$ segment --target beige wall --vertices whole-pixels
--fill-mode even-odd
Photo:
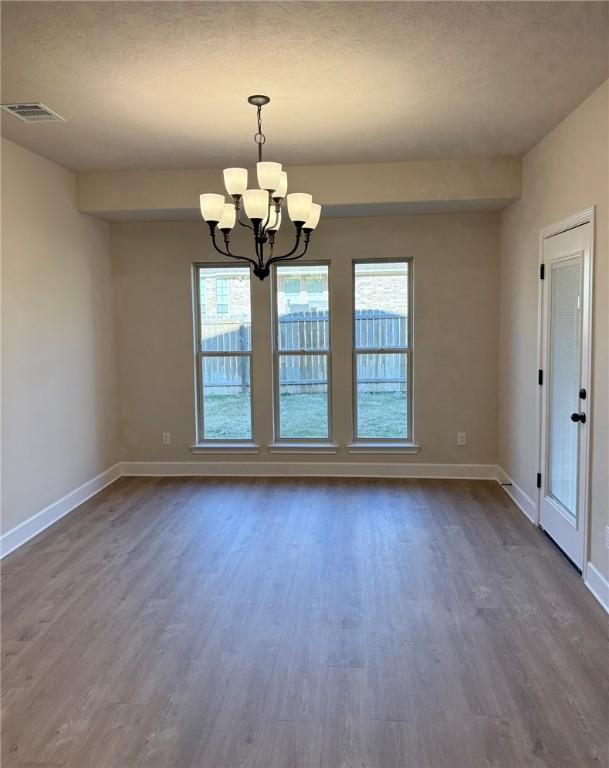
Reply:
[[[324,216],[358,216],[464,210],[500,210],[520,196],[520,160],[516,157],[472,157],[462,159],[350,165],[305,166],[289,168],[289,190],[307,190],[324,208]],[[185,170],[175,171],[102,171],[78,173],[78,209],[101,218],[124,220],[158,219],[162,220],[199,219],[199,194],[204,191],[225,194],[222,173],[218,170]],[[249,169],[249,179],[256,179],[255,170]]]
[[[592,432],[591,531],[591,561],[608,577],[609,563],[604,541],[604,527],[609,521],[609,454],[608,376],[609,368],[608,341],[609,298],[608,235],[608,173],[609,159],[608,104],[609,81],[598,89],[574,112],[523,158],[522,170],[522,198],[501,214],[501,296],[499,390],[499,461],[502,467],[531,498],[535,498],[536,442],[537,297],[538,237],[540,228],[596,204],[596,235],[593,340]]]
[[[382,456],[379,460],[466,463],[494,463],[496,459],[496,417],[498,305],[498,213],[471,213],[361,219],[325,219],[315,236],[312,252],[316,259],[331,260],[332,299],[334,440],[343,446],[351,440],[351,258],[414,256],[415,350],[415,439],[422,445],[419,456]],[[126,460],[197,460],[188,452],[195,433],[192,351],[191,264],[196,261],[211,260],[207,226],[202,222],[112,223],[112,247],[116,285],[121,418]],[[270,281],[252,280],[253,303],[255,432],[262,445],[271,443]],[[322,460],[369,461],[376,457],[348,454],[343,447],[337,456],[324,456]],[[274,460],[320,460],[320,456],[272,456]],[[467,431],[468,446],[456,446],[456,431]],[[161,432],[172,431],[173,445],[161,446]],[[240,456],[244,461],[269,459],[264,449],[256,456]]]
[[[3,464],[2,531],[9,530],[112,465],[120,458],[118,441],[112,283],[108,225],[77,212],[75,175],[8,141],[2,140],[2,449]]]

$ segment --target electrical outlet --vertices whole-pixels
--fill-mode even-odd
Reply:
[[[460,446],[466,446],[466,433],[464,432],[458,432],[457,435],[457,445]]]
[[[162,444],[165,445],[170,445],[171,443],[171,432],[163,432],[162,435]]]

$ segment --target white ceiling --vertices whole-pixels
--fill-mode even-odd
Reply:
[[[40,101],[59,112],[68,122],[28,125],[3,114],[2,135],[74,170],[149,168],[213,168],[254,162],[255,111],[245,101],[250,93],[267,93],[273,98],[263,117],[268,139],[266,157],[291,165],[398,161],[474,155],[523,154],[608,77],[608,2],[111,2],[91,2],[2,2],[2,101]]]

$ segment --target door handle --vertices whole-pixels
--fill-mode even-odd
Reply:
[[[586,417],[585,413],[572,413],[570,419],[574,422],[581,422],[582,424],[586,422]]]

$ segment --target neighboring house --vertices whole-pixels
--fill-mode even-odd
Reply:
[[[241,322],[245,317],[249,323],[249,295],[247,278],[243,274],[237,275],[234,268],[223,269],[219,268],[215,276],[202,277],[200,297],[202,316],[205,320],[226,323]],[[277,291],[279,315],[305,311],[326,310],[328,303],[328,279],[325,270],[316,270],[316,266],[303,263],[301,272],[297,273],[291,264],[289,275],[282,275],[279,268],[277,279]],[[362,310],[374,310],[382,306],[385,312],[402,312],[405,300],[402,282],[388,280],[386,265],[380,280],[378,270],[371,264],[367,269],[368,273],[365,277],[360,274],[359,283],[362,289],[362,298],[357,302]]]
[[[218,269],[214,276],[201,277],[200,284],[200,292],[201,314],[202,318],[208,321],[216,321],[222,323],[231,323],[238,322],[246,318],[249,324],[250,310],[249,283],[246,275],[233,269]]]

